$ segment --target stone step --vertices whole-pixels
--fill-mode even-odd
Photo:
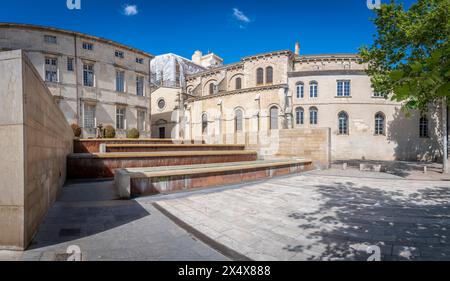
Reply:
[[[166,166],[194,165],[199,164],[221,163],[247,161],[254,161],[258,159],[256,151],[168,151],[166,152],[150,152],[144,153],[140,152],[124,153],[107,153],[103,154],[97,153],[92,154],[84,153],[73,154],[68,157],[67,166],[67,174],[70,179],[85,179],[108,178],[114,177],[115,169],[128,168],[155,167]]]
[[[299,173],[312,170],[313,166],[310,160],[299,159],[297,160],[267,160],[236,162],[219,164],[187,165],[167,167],[145,168],[120,169],[116,171],[115,180],[115,185],[119,193],[120,197],[125,199],[133,197],[165,194],[193,189],[236,184],[271,178],[272,177]]]
[[[245,150],[245,145],[218,145],[196,144],[106,144],[106,152],[110,153],[123,152],[151,152],[174,151],[228,151]]]
[[[123,144],[121,145],[130,144],[176,144],[180,142],[172,139],[81,139],[74,141],[74,153],[100,153],[100,145],[103,144],[109,145],[112,144]],[[189,144],[199,143],[192,140],[186,140],[182,143]]]

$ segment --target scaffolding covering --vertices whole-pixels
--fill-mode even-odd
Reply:
[[[186,85],[186,75],[194,74],[206,70],[203,67],[198,65],[187,59],[177,55],[173,54],[163,54],[165,55],[156,56],[151,62],[151,70],[152,74],[151,81],[155,86],[176,87],[184,88]]]

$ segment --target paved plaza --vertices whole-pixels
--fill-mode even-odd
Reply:
[[[237,186],[224,187],[153,197],[145,197],[129,201],[118,200],[111,182],[71,183],[65,187],[58,201],[50,211],[28,251],[21,253],[0,251],[0,260],[67,260],[66,249],[73,244],[81,249],[84,260],[234,260],[236,256],[261,261],[274,260],[366,260],[372,255],[367,252],[369,246],[378,246],[381,251],[381,260],[450,260],[450,246],[448,242],[450,231],[450,181],[406,180],[399,176],[350,170],[346,171],[333,169],[325,171],[315,171],[300,176],[286,177]]]
[[[22,254],[11,252],[0,252],[0,259],[12,260],[43,261],[68,260],[67,249],[71,246],[76,246],[80,248],[83,260],[94,261],[133,261],[137,260],[152,261],[169,261],[228,260],[227,258],[207,246],[179,227],[149,204],[118,200],[112,182],[96,182],[92,183],[76,183],[66,185],[58,201],[50,211],[40,228],[28,251]]]
[[[367,260],[371,255],[367,252],[369,246],[378,246],[381,251],[381,260],[450,260],[450,246],[447,239],[450,234],[450,182],[440,181],[413,181],[378,173],[364,173],[356,171],[330,171],[314,172],[301,176],[271,180],[238,188],[230,188],[214,192],[206,191],[159,201],[159,205],[191,226],[222,244],[254,260]]]

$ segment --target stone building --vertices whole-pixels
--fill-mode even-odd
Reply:
[[[0,51],[22,49],[43,79],[70,123],[78,123],[83,129],[83,137],[94,137],[97,124],[112,125],[117,129],[118,137],[124,137],[127,129],[138,128],[144,137],[204,140],[210,143],[244,143],[250,146],[266,141],[273,145],[273,140],[281,130],[311,130],[329,127],[332,160],[349,159],[401,160],[439,160],[442,156],[441,129],[441,108],[432,106],[426,116],[414,111],[409,117],[401,111],[401,104],[372,92],[370,80],[358,56],[342,54],[320,55],[300,55],[300,45],[296,44],[295,53],[288,50],[271,52],[242,58],[239,62],[223,65],[223,59],[213,53],[204,54],[197,50],[190,60],[171,54],[155,57],[142,51],[105,39],[75,32],[31,25],[2,23],[0,27]],[[278,151],[276,147],[260,153],[272,155]],[[292,146],[303,146],[300,142],[293,139]]]
[[[151,62],[151,76],[152,90],[151,99],[152,117],[151,136],[154,138],[182,138],[182,128],[180,128],[180,120],[183,111],[182,92],[186,87],[186,77],[223,65],[223,59],[212,53],[205,55],[200,51],[196,51],[192,57],[192,61],[172,53],[156,56]]]
[[[370,79],[365,72],[365,66],[357,55],[345,54],[323,55],[299,55],[300,47],[297,43],[296,52],[280,51],[261,54],[243,58],[240,62],[209,69],[186,77],[186,87],[178,98],[171,97],[183,104],[172,117],[179,125],[173,136],[188,139],[203,139],[210,143],[245,143],[249,145],[274,135],[278,130],[293,129],[331,128],[331,154],[333,160],[352,159],[436,161],[442,158],[442,148],[440,132],[440,107],[430,107],[430,112],[425,116],[413,111],[410,116],[401,111],[401,104],[373,92]],[[292,145],[303,146],[292,139]],[[164,126],[161,120],[160,127]]]
[[[23,49],[47,85],[66,117],[69,123],[78,123],[83,130],[83,137],[95,137],[95,129],[98,124],[113,125],[117,130],[118,136],[124,136],[127,129],[136,128],[140,130],[142,136],[150,136],[150,62],[153,56],[142,51],[105,39],[80,33],[52,28],[30,25],[1,23],[0,28],[0,51]]]

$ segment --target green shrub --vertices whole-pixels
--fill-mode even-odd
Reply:
[[[105,138],[115,138],[116,134],[116,131],[114,127],[110,125],[107,125],[104,129]]]
[[[135,129],[137,128],[133,128],[127,131],[127,138],[134,139],[138,139],[140,135],[139,130]]]
[[[78,138],[81,136],[82,132],[81,128],[76,124],[72,124],[71,127],[73,131],[74,136]]]

